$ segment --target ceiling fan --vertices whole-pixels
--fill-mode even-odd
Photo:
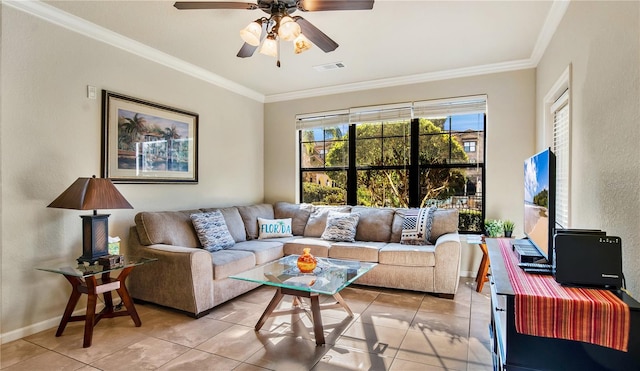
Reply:
[[[261,44],[260,53],[272,56],[277,58],[277,66],[280,67],[279,54],[279,40],[292,41],[294,46],[294,52],[298,54],[309,49],[313,43],[325,52],[330,52],[336,49],[339,45],[333,40],[305,19],[299,16],[291,16],[297,9],[303,12],[318,11],[357,10],[369,10],[373,8],[374,0],[257,0],[257,3],[252,3],[228,1],[180,1],[175,3],[174,7],[180,10],[231,9],[261,10],[269,15],[256,20],[240,31],[241,37],[245,42],[239,51],[237,57],[244,58],[252,56]]]

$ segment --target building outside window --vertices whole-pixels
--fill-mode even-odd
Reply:
[[[300,202],[327,205],[359,205],[377,207],[426,207],[434,205],[443,208],[457,208],[460,212],[460,232],[482,232],[484,213],[483,187],[484,179],[484,149],[486,100],[482,97],[471,100],[448,100],[352,109],[324,115],[298,117],[300,180]]]
[[[474,141],[465,141],[463,142],[464,150],[467,153],[471,153],[476,151],[476,144],[478,144]]]

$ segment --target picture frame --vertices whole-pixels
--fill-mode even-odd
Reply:
[[[101,160],[102,176],[110,179],[115,183],[198,183],[198,127],[199,115],[195,113],[131,97],[102,89],[102,156]]]

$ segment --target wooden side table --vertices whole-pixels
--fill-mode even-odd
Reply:
[[[483,288],[485,282],[489,280],[487,276],[490,263],[487,246],[484,241],[479,244],[483,254],[476,278],[476,284],[477,282],[476,291],[481,292]]]
[[[134,267],[157,260],[155,259],[125,256],[125,264],[111,268],[107,268],[99,265],[79,265],[75,267],[51,263],[44,267],[39,267],[35,269],[62,274],[72,286],[72,291],[56,333],[56,337],[61,336],[68,323],[76,321],[85,321],[83,348],[91,347],[92,342],[93,328],[103,318],[111,318],[121,316],[130,316],[136,327],[141,327],[141,320],[125,285],[125,280]],[[88,294],[86,314],[79,316],[73,316],[72,314],[82,294]],[[115,310],[111,290],[118,293],[126,310]],[[97,299],[101,293],[104,298],[105,308],[96,314]],[[111,277],[110,273],[117,270],[122,270],[115,279]]]

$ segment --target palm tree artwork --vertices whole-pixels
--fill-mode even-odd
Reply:
[[[187,156],[181,156],[181,153],[188,153],[189,140],[184,140],[188,135],[188,123],[176,121],[150,115],[118,109],[118,169],[136,169],[142,171],[188,171]]]

